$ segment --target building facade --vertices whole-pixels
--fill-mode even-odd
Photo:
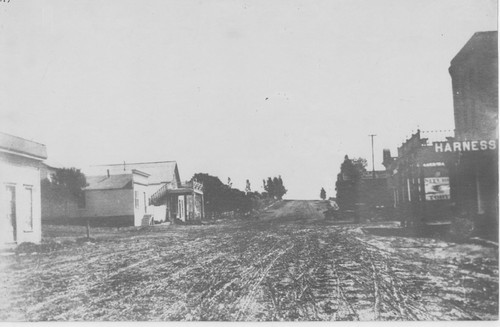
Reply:
[[[384,150],[384,165],[390,177],[388,181],[392,196],[392,202],[403,227],[410,227],[446,221],[450,219],[453,213],[453,208],[450,175],[455,165],[455,155],[447,153],[436,153],[432,143],[426,138],[421,138],[421,132],[417,131],[398,148],[398,155],[392,158],[389,150]]]
[[[175,161],[128,163],[93,166],[85,170],[87,185],[84,189],[84,201],[77,201],[69,194],[46,194],[42,196],[43,204],[43,219],[48,222],[57,223],[85,223],[88,219],[92,224],[110,226],[140,226],[169,221],[179,220],[185,222],[191,220],[199,220],[204,216],[203,186],[195,181],[181,183],[178,167]],[[43,169],[45,182],[55,170],[48,166]]]
[[[125,225],[141,226],[145,217],[147,218],[151,216],[148,212],[148,201],[149,197],[148,188],[148,182],[149,174],[132,168],[130,173],[119,174],[113,175],[109,174],[101,176],[88,176],[87,181],[88,185],[85,189],[85,201],[83,208],[79,209],[79,216],[102,220],[101,223],[114,226]]]
[[[451,61],[449,71],[452,81],[455,129],[454,134],[434,143],[425,138],[421,138],[420,130],[398,148],[398,156],[393,158],[388,151],[384,149],[384,164],[387,170],[391,174],[390,185],[393,191],[394,204],[404,225],[424,224],[436,220],[445,220],[459,216],[473,219],[476,230],[490,230],[498,234],[498,40],[498,32],[476,32]]]
[[[364,171],[364,167],[362,168],[353,163],[346,154],[343,164],[341,166],[341,172],[337,175],[336,188],[338,205],[342,211],[353,211],[356,219],[365,220],[375,218],[379,213],[385,216],[392,214],[390,209],[392,208],[391,195],[387,181],[389,174],[385,171]]]
[[[437,151],[445,151],[447,145],[450,152],[456,153],[457,159],[455,193],[459,214],[474,217],[477,228],[498,229],[498,31],[475,33],[451,61],[449,71],[452,81],[455,127],[455,137],[453,143],[440,145]]]
[[[0,133],[0,193],[1,205],[0,209],[1,215],[0,238],[2,246],[27,242],[39,243],[41,239],[41,204],[40,181],[40,163],[47,158],[47,154],[45,145],[7,134]]]
[[[489,140],[498,138],[498,31],[475,33],[451,61],[449,69],[452,83],[454,109],[455,137],[457,141],[470,140]]]
[[[156,222],[175,221],[176,219],[184,222],[202,219],[204,214],[204,206],[203,187],[200,183],[193,181],[182,183],[180,178],[178,166],[175,161],[162,161],[160,162],[149,162],[133,163],[113,164],[94,166],[89,169],[89,175],[94,174],[99,172],[108,174],[112,176],[136,170],[141,171],[149,175],[144,190],[140,190],[142,197],[139,199],[134,199],[134,205],[140,202],[139,206],[142,210],[143,206],[146,215]],[[140,220],[142,225],[145,220]],[[136,224],[140,221],[135,220]]]

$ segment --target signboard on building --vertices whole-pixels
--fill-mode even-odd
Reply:
[[[365,171],[367,172],[363,172],[361,176],[361,179],[374,179],[372,178],[379,179],[385,179],[389,177],[389,176],[388,172],[384,171],[375,171],[375,175],[374,177],[373,171]]]
[[[498,140],[476,140],[474,141],[464,141],[442,142],[434,142],[433,146],[435,153],[452,152],[469,152],[493,150],[498,150]]]
[[[424,179],[425,183],[425,196],[426,200],[430,201],[443,200],[450,200],[450,194],[449,177],[430,177]]]

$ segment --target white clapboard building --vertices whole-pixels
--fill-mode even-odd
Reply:
[[[23,242],[39,243],[41,239],[41,214],[40,169],[41,162],[47,158],[47,154],[45,145],[12,135],[0,133],[0,197],[1,201],[0,212],[0,246],[19,244]]]

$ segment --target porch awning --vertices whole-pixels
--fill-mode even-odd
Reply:
[[[166,194],[179,195],[187,195],[195,193],[193,192],[200,193],[195,190],[190,188],[176,188],[178,189],[173,189],[167,190]]]
[[[165,200],[168,196],[175,195],[191,195],[194,193],[199,194],[203,194],[203,188],[201,183],[196,182],[192,182],[192,183],[184,185],[179,188],[172,188],[171,184],[166,184],[163,186],[150,197],[150,204],[157,206],[165,204]]]

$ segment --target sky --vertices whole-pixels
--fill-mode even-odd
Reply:
[[[50,163],[61,166],[82,168],[98,164],[151,161],[177,160],[182,180],[189,180],[197,171],[217,176],[225,183],[230,176],[234,186],[244,190],[246,178],[250,180],[253,191],[262,191],[262,178],[281,175],[290,199],[317,199],[323,186],[328,196],[335,196],[335,179],[345,155],[366,158],[372,168],[370,134],[374,134],[375,169],[382,169],[382,150],[387,147],[393,153],[416,130],[449,130],[453,136],[453,107],[449,66],[451,60],[475,32],[497,30],[497,2],[493,0],[251,0],[96,1],[52,0],[12,0],[0,3],[0,131],[46,144]]]

